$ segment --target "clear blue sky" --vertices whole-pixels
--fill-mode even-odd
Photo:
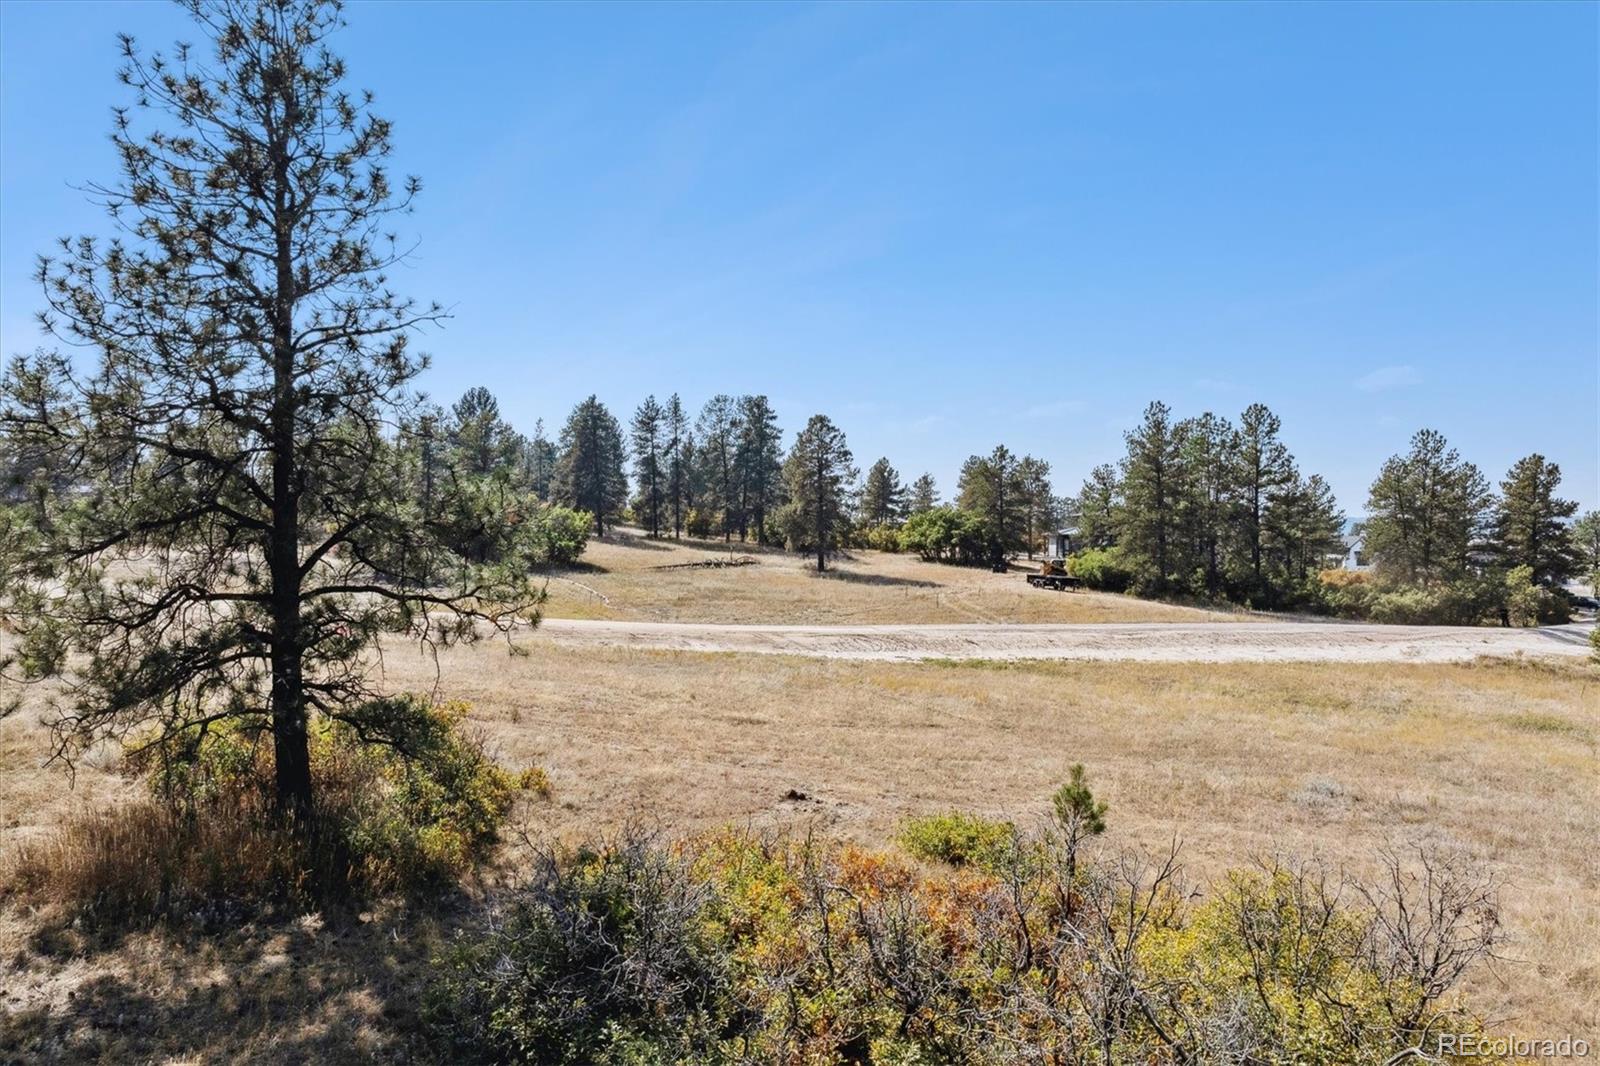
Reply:
[[[521,429],[541,415],[553,428],[591,390],[624,417],[645,394],[769,393],[790,432],[819,410],[841,423],[862,465],[886,453],[908,478],[928,469],[948,492],[962,458],[1000,442],[1051,461],[1059,490],[1072,490],[1090,466],[1121,454],[1120,434],[1153,397],[1186,414],[1269,403],[1304,469],[1328,476],[1349,513],[1360,513],[1375,468],[1421,425],[1439,429],[1496,482],[1514,458],[1536,449],[1561,462],[1570,496],[1597,503],[1597,384],[1597,6],[1593,4],[587,6],[353,3],[343,44],[353,77],[397,124],[397,169],[422,175],[426,192],[412,223],[421,251],[397,279],[405,292],[451,305],[455,318],[424,342],[437,361],[423,385],[441,401],[485,383]],[[152,46],[195,37],[178,11],[157,3],[0,3],[0,354],[37,345],[32,258],[59,235],[109,229],[71,184],[115,176],[107,134],[119,29]]]

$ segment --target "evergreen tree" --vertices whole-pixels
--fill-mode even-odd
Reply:
[[[1600,590],[1600,511],[1592,510],[1583,514],[1572,526],[1572,535],[1577,559],[1582,573],[1590,586],[1592,595]]]
[[[861,520],[872,525],[898,525],[905,516],[905,490],[900,481],[898,473],[886,458],[880,458],[868,470],[862,490],[860,502]]]
[[[1538,454],[1531,454],[1515,463],[1501,484],[1501,493],[1494,520],[1496,548],[1503,564],[1507,569],[1522,566],[1530,568],[1532,582],[1545,585],[1560,585],[1579,569],[1579,557],[1567,521],[1578,511],[1576,502],[1559,498],[1554,494],[1561,481],[1560,466]]]
[[[1050,482],[1050,468],[1048,463],[1031,456],[1025,456],[1018,462],[1016,475],[1022,501],[1024,540],[1028,558],[1032,560],[1035,549],[1042,543],[1040,539],[1053,523],[1058,513]]]
[[[666,485],[664,454],[666,450],[665,412],[652,395],[647,397],[634,414],[630,429],[635,479],[638,489],[638,505],[635,509],[636,515],[651,537],[659,537]]]
[[[1257,591],[1265,591],[1263,568],[1267,514],[1276,495],[1289,487],[1295,478],[1292,458],[1278,437],[1282,422],[1266,406],[1258,403],[1248,406],[1242,416],[1235,450],[1236,470],[1234,480],[1239,500],[1239,528],[1244,564],[1248,566],[1249,582]]]
[[[783,503],[784,489],[782,470],[781,433],[775,413],[764,395],[742,396],[739,406],[739,439],[735,460],[737,480],[743,494],[739,511],[741,540],[745,539],[747,523],[754,524],[757,542],[765,545],[767,517]]]
[[[735,460],[741,428],[737,403],[730,395],[718,394],[705,404],[696,423],[697,447],[707,499],[702,505],[719,511],[721,530],[726,541],[731,541],[732,532],[741,519],[739,511],[738,468]]]
[[[1076,514],[1080,539],[1089,548],[1102,549],[1114,546],[1118,541],[1118,515],[1121,509],[1121,485],[1116,469],[1107,463],[1093,468],[1089,476],[1083,483],[1076,500]]]
[[[50,502],[66,493],[74,484],[73,461],[71,455],[48,440],[29,434],[18,434],[8,440],[0,439],[0,505],[27,505],[32,511],[31,520],[42,529],[51,523]],[[54,354],[40,347],[27,362],[43,371],[27,390],[34,409],[27,414],[41,425],[47,424],[62,411],[70,410],[71,396],[66,390],[67,364]]]
[[[488,476],[510,467],[517,458],[518,439],[511,427],[501,419],[497,400],[488,389],[479,386],[470,389],[453,405],[447,431],[451,454],[451,463],[459,472],[469,476]]]
[[[1209,412],[1179,423],[1174,432],[1177,438],[1179,522],[1184,531],[1183,560],[1174,569],[1198,574],[1199,590],[1214,597],[1222,592],[1226,542],[1238,510],[1244,514],[1248,542],[1249,506],[1252,500],[1250,483],[1243,487],[1244,508],[1237,507],[1234,473],[1241,466],[1238,456],[1243,438],[1228,421]],[[1254,585],[1259,590],[1266,586],[1259,580]],[[1251,562],[1258,574],[1260,569],[1253,557]]]
[[[560,455],[554,477],[554,496],[560,503],[590,512],[593,517],[596,535],[603,537],[606,525],[620,518],[627,497],[627,481],[623,470],[625,453],[622,432],[616,418],[592,395],[575,407],[560,435]]]
[[[439,512],[438,501],[448,487],[450,475],[448,435],[443,428],[447,423],[447,415],[436,405],[424,402],[420,404],[403,423],[397,436],[396,446],[413,475],[407,494],[416,500],[424,520],[434,520]]]
[[[365,666],[383,631],[442,645],[530,616],[538,595],[514,568],[473,566],[415,501],[417,477],[389,430],[414,434],[420,401],[411,386],[424,364],[409,339],[443,311],[396,297],[385,274],[403,253],[386,231],[420,189],[413,178],[396,191],[387,178],[391,125],[343,87],[344,63],[329,47],[340,22],[338,6],[309,0],[226,0],[188,7],[210,55],[180,44],[174,57],[144,55],[124,36],[122,77],[138,106],[117,112],[112,137],[123,169],[119,183],[89,187],[115,218],[122,240],[64,242],[62,259],[40,261],[48,330],[93,356],[85,375],[63,360],[19,357],[0,384],[0,431],[8,442],[69,457],[95,496],[48,500],[52,521],[37,531],[25,563],[0,576],[0,624],[13,630],[29,675],[64,677],[73,702],[54,725],[64,757],[134,733],[159,746],[221,721],[270,738],[277,805],[296,832],[309,832],[317,813],[308,747],[315,715],[350,722],[364,739],[401,743],[399,709],[370,680]],[[135,114],[156,119],[148,133],[136,130]]]
[[[924,473],[917,478],[911,486],[909,498],[909,510],[911,514],[917,514],[932,510],[939,505],[938,494],[934,477],[929,473]]]
[[[798,525],[805,530],[815,552],[818,572],[824,571],[826,555],[833,550],[847,522],[847,487],[858,476],[844,433],[825,416],[813,416],[798,436],[785,462],[783,471],[790,501]]]
[[[688,430],[683,437],[679,447],[682,471],[681,486],[684,513],[683,518],[685,530],[689,529],[691,515],[702,510],[707,506],[705,498],[703,468],[699,447],[693,432]],[[703,532],[690,535],[705,535]]]
[[[686,450],[691,447],[690,434],[687,415],[678,394],[674,393],[668,400],[664,410],[664,431],[666,439],[666,471],[667,495],[670,507],[674,539],[681,537],[689,501],[690,462]]]
[[[1274,506],[1268,513],[1268,526],[1274,552],[1279,556],[1283,574],[1288,581],[1303,581],[1330,556],[1343,553],[1345,516],[1337,504],[1330,487],[1319,474],[1302,479],[1297,475],[1292,484],[1280,493]]]
[[[1409,453],[1388,459],[1370,489],[1364,533],[1365,548],[1378,567],[1410,581],[1453,580],[1466,572],[1470,553],[1481,537],[1490,500],[1489,485],[1475,466],[1463,460],[1439,432],[1423,429],[1413,436]]]
[[[1025,521],[1025,494],[1018,475],[1018,459],[1003,445],[999,445],[987,456],[972,456],[964,463],[958,482],[958,506],[978,516],[988,548],[989,559],[996,564],[1002,561],[1006,553],[1021,546]]]
[[[1172,588],[1182,482],[1179,454],[1179,440],[1167,406],[1159,401],[1149,404],[1139,426],[1125,434],[1127,450],[1121,469],[1122,501],[1116,524],[1120,544],[1127,556],[1127,562],[1138,573],[1143,584],[1159,592]]]
[[[528,490],[541,502],[548,502],[551,497],[551,484],[557,458],[555,446],[547,437],[542,417],[536,421],[532,438],[524,441],[521,463],[524,483]]]

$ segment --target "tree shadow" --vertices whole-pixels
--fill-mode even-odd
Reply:
[[[556,565],[551,565],[535,568],[533,572],[535,576],[552,577],[561,577],[573,574],[603,574],[612,572],[606,566],[596,563],[581,561]]]
[[[820,572],[809,571],[817,579],[835,580],[854,584],[919,588],[941,588],[941,583],[920,579],[864,573],[856,571],[832,569]]]
[[[668,539],[654,538],[630,532],[614,531],[596,539],[600,542],[626,548],[647,551],[668,552],[672,550],[672,541]]]
[[[35,956],[8,959],[9,977],[20,986],[56,982],[46,1001],[0,1012],[0,1063],[194,1060],[211,1062],[322,1063],[431,1060],[437,1057],[421,1018],[430,961],[444,945],[449,929],[463,924],[471,903],[458,889],[411,904],[387,904],[370,913],[347,912],[250,923],[209,933],[182,923],[98,937],[66,929],[34,936]],[[57,977],[70,966],[92,974],[74,987]]]

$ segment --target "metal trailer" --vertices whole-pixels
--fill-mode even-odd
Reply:
[[[1026,575],[1026,580],[1030,586],[1058,591],[1075,591],[1082,588],[1082,579],[1063,573],[1038,573]]]

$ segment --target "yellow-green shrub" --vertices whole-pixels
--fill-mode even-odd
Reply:
[[[1491,898],[1442,866],[1415,880],[1383,879],[1407,897],[1405,913],[1444,916],[1428,926],[1397,924],[1381,890],[1286,867],[1233,875],[1206,897],[1183,886],[1173,858],[1124,856],[1069,871],[1058,834],[1014,835],[1023,862],[929,866],[853,843],[726,832],[670,845],[633,832],[586,849],[535,856],[532,877],[503,904],[478,936],[466,937],[439,969],[431,1016],[459,1058],[536,1063],[1013,1063],[1019,1048],[1043,1062],[1292,1062],[1320,1066],[1383,1061],[1421,1037],[1418,1008],[1449,1012],[1458,1006],[1445,998],[1460,971],[1452,966],[1418,981],[1418,960],[1470,961],[1493,949],[1499,929]],[[1000,823],[945,818],[920,822],[944,854],[984,853],[1001,836]],[[1469,1031],[1474,1019],[1451,1018],[1452,1031]]]
[[[256,723],[246,721],[190,731],[145,746],[129,768],[148,774],[149,798],[79,817],[21,854],[13,886],[31,896],[59,901],[84,920],[106,926],[163,917],[224,918],[263,908],[296,908],[440,885],[478,861],[493,844],[518,789],[549,787],[537,768],[516,777],[493,763],[481,740],[463,728],[468,706],[403,696],[355,709],[348,722],[324,721],[310,739],[315,805],[313,831],[300,837],[287,832],[274,807],[271,739]],[[364,743],[356,727],[387,738],[388,744]]]
[[[1017,829],[1011,822],[992,820],[958,810],[907,819],[895,839],[910,854],[926,860],[989,870],[999,869],[1016,851],[1018,840]]]

